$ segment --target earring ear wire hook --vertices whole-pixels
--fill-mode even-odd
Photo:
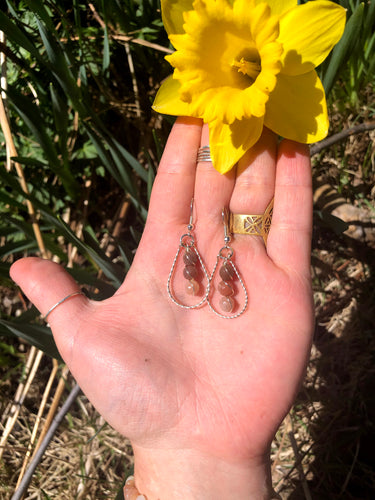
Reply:
[[[222,214],[223,223],[224,227],[224,241],[227,246],[230,243],[231,239],[231,237],[228,229],[229,227],[229,211],[227,207],[223,207]]]
[[[190,208],[190,212],[189,223],[187,227],[189,234],[193,229],[194,228],[193,221],[193,214],[194,202],[194,198],[191,199]]]
[[[210,292],[210,276],[205,266],[201,256],[196,246],[193,231],[194,227],[193,218],[194,198],[192,198],[190,205],[190,213],[189,222],[187,226],[187,232],[180,237],[180,243],[171,267],[167,282],[167,292],[170,299],[177,305],[182,308],[189,309],[199,308],[201,306],[208,300],[208,296]],[[180,253],[183,253],[182,261],[184,265],[183,276],[189,282],[187,292],[190,295],[196,295],[199,290],[199,284],[195,278],[199,278],[196,267],[201,269],[207,282],[204,296],[197,304],[184,304],[174,295],[173,286],[173,279]]]

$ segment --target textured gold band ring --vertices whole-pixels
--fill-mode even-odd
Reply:
[[[206,146],[203,146],[198,149],[197,158],[197,163],[200,162],[212,162],[212,160],[210,154],[210,149],[209,145],[204,145]]]
[[[229,228],[231,233],[236,234],[252,235],[261,236],[263,239],[266,246],[267,240],[272,220],[273,208],[274,199],[273,198],[265,210],[264,214],[260,215],[236,214],[230,213],[229,218]]]

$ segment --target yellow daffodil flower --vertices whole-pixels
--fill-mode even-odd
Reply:
[[[345,9],[328,0],[314,0],[298,6],[296,0],[161,0],[163,22],[175,51],[166,58],[174,68],[173,75],[163,82],[155,98],[153,109],[166,114],[201,118],[209,127],[211,155],[215,168],[222,173],[229,171],[250,147],[258,141],[264,125],[281,136],[304,143],[317,142],[328,134],[328,119],[324,88],[314,68],[322,62],[342,36],[345,24]]]

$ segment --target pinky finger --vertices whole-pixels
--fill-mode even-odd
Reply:
[[[276,265],[287,270],[293,270],[298,273],[308,276],[310,272],[311,238],[312,230],[312,185],[310,156],[308,146],[284,139],[279,146],[276,173],[275,198],[272,224],[267,246],[267,252]]]

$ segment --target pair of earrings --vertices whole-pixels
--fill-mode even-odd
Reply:
[[[196,246],[193,231],[193,199],[190,208],[190,218],[186,233],[181,236],[180,243],[169,274],[167,284],[167,291],[171,300],[180,307],[187,309],[196,309],[207,303],[211,310],[220,317],[226,319],[235,319],[244,313],[248,304],[248,292],[237,268],[233,261],[234,251],[229,244],[231,240],[228,228],[228,211],[225,207],[222,213],[224,228],[224,245],[219,251],[214,268],[210,275]],[[183,266],[182,274],[185,280],[184,293],[191,296],[198,295],[202,286],[200,282],[201,278],[205,279],[207,283],[205,289],[204,295],[198,303],[191,304],[183,303],[176,295],[174,283],[174,278],[181,254]],[[243,291],[242,296],[243,305],[240,307],[234,297],[236,293],[236,282],[238,282]],[[214,286],[219,293],[219,300],[215,301],[212,296]],[[183,293],[180,289],[179,296]]]

